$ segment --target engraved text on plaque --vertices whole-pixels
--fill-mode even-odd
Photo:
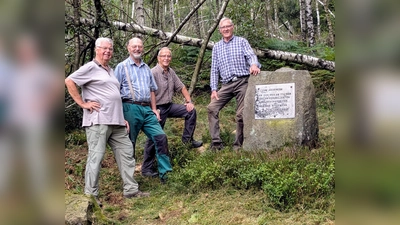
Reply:
[[[295,117],[295,83],[285,83],[283,84],[257,85],[255,85],[256,90],[255,91],[255,119],[272,119],[291,118]]]

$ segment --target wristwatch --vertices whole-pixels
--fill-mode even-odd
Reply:
[[[186,101],[186,103],[192,103],[191,99],[190,101]]]

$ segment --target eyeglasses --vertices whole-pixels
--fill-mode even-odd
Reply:
[[[133,49],[139,48],[137,49],[141,49],[144,47],[141,45],[131,45],[129,46]]]
[[[169,55],[159,55],[159,57],[164,58],[171,58],[173,56]]]
[[[219,27],[219,29],[231,28],[233,25],[231,24],[232,25],[228,25]]]
[[[113,51],[113,48],[104,47],[100,46],[97,46],[97,48],[102,48],[100,49],[107,50],[108,48],[109,51]]]

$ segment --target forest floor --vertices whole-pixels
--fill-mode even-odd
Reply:
[[[138,136],[137,151],[137,168],[135,174],[135,178],[139,184],[140,190],[150,192],[152,196],[145,198],[125,199],[122,194],[122,184],[112,151],[108,149],[102,163],[100,179],[100,192],[99,199],[103,204],[102,213],[116,224],[136,224],[140,225],[159,224],[231,224],[316,224],[335,224],[335,195],[334,191],[325,199],[313,199],[315,207],[304,207],[301,203],[287,210],[278,210],[270,205],[263,190],[253,188],[243,189],[227,186],[199,191],[191,191],[189,186],[184,192],[175,188],[175,184],[169,182],[163,185],[157,178],[149,178],[140,176],[140,167],[143,156],[143,147],[146,136],[142,133]],[[82,129],[66,134],[65,165],[65,190],[70,193],[83,194],[85,165],[87,153],[87,146],[85,135]],[[317,99],[320,139],[322,143],[321,148],[330,151],[334,151],[335,135],[335,120],[333,108],[322,106],[325,99]],[[208,132],[208,124],[206,108],[210,96],[200,96],[195,99],[198,117],[195,139],[204,141],[204,147],[190,150],[199,157],[206,153],[210,140]],[[165,128],[171,146],[178,145],[183,126],[183,119],[168,119]],[[235,104],[233,100],[220,113],[221,129],[229,133],[235,129],[234,115],[235,111]],[[230,149],[226,149],[225,154],[236,154]]]

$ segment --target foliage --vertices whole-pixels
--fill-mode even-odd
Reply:
[[[226,146],[221,152],[211,152],[207,150],[210,139],[208,128],[206,106],[209,101],[209,94],[194,95],[198,116],[195,139],[203,141],[205,146],[198,149],[192,149],[181,142],[181,135],[183,127],[183,119],[168,119],[164,129],[168,137],[169,148],[174,172],[170,174],[168,183],[162,186],[157,179],[141,177],[138,169],[135,176],[141,190],[151,192],[151,197],[146,199],[124,200],[122,196],[122,181],[112,151],[108,148],[103,160],[100,178],[100,193],[99,198],[105,205],[103,211],[106,216],[125,224],[264,224],[330,224],[334,220],[335,190],[334,114],[332,110],[334,106],[334,101],[330,103],[325,100],[329,97],[324,92],[317,98],[321,148],[311,151],[307,149],[288,147],[270,152],[232,151],[230,146],[233,141],[235,105],[233,100],[220,112],[221,128],[221,136]],[[83,193],[87,146],[83,129],[66,134],[65,169],[65,189],[74,193]],[[138,165],[142,160],[143,148],[146,137],[141,133],[137,139],[136,150],[136,158]]]
[[[270,3],[272,7],[276,7],[277,20],[278,29],[269,30],[265,22],[266,16],[266,1],[250,1],[230,0],[224,15],[231,18],[235,24],[235,35],[242,36],[248,39],[252,47],[285,51],[310,55],[332,61],[336,59],[334,49],[326,46],[327,32],[326,17],[331,16],[320,8],[321,24],[321,38],[313,48],[307,47],[306,43],[301,42],[300,38],[299,6],[297,1],[284,0],[276,1],[276,5]],[[94,58],[94,39],[98,36],[111,37],[114,42],[114,53],[110,63],[111,67],[115,67],[118,63],[127,57],[126,44],[129,39],[138,34],[127,31],[122,31],[113,26],[86,27],[82,26],[76,27],[70,18],[74,16],[74,9],[71,1],[65,1],[65,14],[66,18],[65,33],[65,75],[72,73],[74,68],[76,47],[74,43],[74,36],[78,34],[80,39],[79,48],[79,67]],[[172,66],[185,85],[189,87],[198,56],[199,48],[175,44],[168,44],[172,49],[174,58]],[[215,16],[218,12],[222,1],[213,1],[208,4],[202,5],[199,10],[200,20],[197,24],[193,16],[178,34],[196,38],[195,26],[201,25],[202,38],[214,23]],[[132,14],[132,2],[113,1],[100,1],[102,12],[99,16],[102,21],[113,21],[134,22],[136,18],[129,18]],[[144,1],[145,17],[145,26],[152,27],[156,16],[160,16],[160,27],[164,32],[171,31],[171,16],[169,3],[160,1],[161,15],[151,14],[155,1]],[[211,51],[207,49],[195,88],[195,92],[209,92],[209,79],[211,63]],[[309,70],[312,74],[315,69],[309,66],[284,61],[259,58],[263,70],[273,71],[282,67],[289,67],[299,70]],[[69,132],[81,126],[82,109],[75,105],[65,110],[65,130]],[[144,61],[148,61],[164,42],[148,35],[144,35],[145,47]],[[184,19],[193,6],[192,1],[180,1],[175,3],[173,13],[177,24]],[[334,83],[334,74],[326,71],[322,72],[315,72],[314,80],[322,89],[331,90]],[[80,1],[80,14],[82,18],[95,18],[94,1]],[[211,41],[221,41],[221,36],[216,29],[212,34]],[[294,33],[289,35],[283,23],[291,24]],[[335,1],[329,1],[329,9],[335,13]],[[66,106],[71,104],[66,94]],[[330,17],[334,27],[335,23],[334,18]],[[268,15],[274,20],[276,15]],[[268,13],[276,13],[273,9]],[[273,34],[275,38],[268,38]],[[323,74],[320,78],[317,74]]]
[[[304,43],[299,42],[294,40],[282,41],[278,39],[273,38],[269,38],[264,44],[264,48],[270,49],[272,50],[276,50],[292,52],[296,52],[301,51],[305,47]]]
[[[82,123],[82,114],[83,114],[82,110],[78,105],[74,104],[69,108],[65,110],[65,132],[70,132],[80,128],[80,127]]]
[[[86,143],[86,134],[80,130],[73,130],[75,131],[68,132],[66,133],[65,138],[65,147],[68,148],[72,147],[73,146],[81,146]]]
[[[179,184],[187,190],[196,193],[205,190],[222,188],[230,186],[239,189],[261,189],[267,194],[269,203],[273,207],[280,210],[286,210],[300,204],[304,207],[311,207],[313,203],[311,199],[319,199],[327,198],[334,190],[335,161],[333,149],[329,148],[313,152],[306,150],[281,150],[273,153],[261,152],[242,152],[239,154],[233,154],[229,151],[224,151],[218,154],[211,153],[207,153],[199,157],[189,165],[171,176],[173,183]]]

